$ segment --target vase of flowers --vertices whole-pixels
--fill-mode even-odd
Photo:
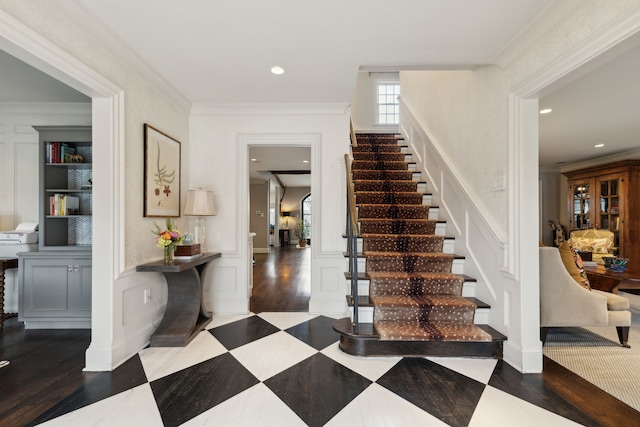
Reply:
[[[183,241],[183,237],[179,231],[178,231],[170,218],[166,218],[166,226],[164,230],[160,228],[157,224],[154,224],[156,228],[154,232],[156,235],[156,243],[158,247],[163,249],[164,253],[163,260],[164,264],[172,264],[175,250],[177,245]]]

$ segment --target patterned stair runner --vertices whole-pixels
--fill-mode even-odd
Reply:
[[[417,191],[417,184],[394,135],[357,134],[358,147],[352,147],[353,160],[352,165],[354,184],[367,273],[370,280],[369,296],[374,306],[374,326],[381,340],[424,341],[454,341],[491,342],[492,336],[472,323],[477,306],[462,296],[463,277],[451,273],[454,256],[443,252],[443,236],[434,235],[437,221],[429,219],[429,206],[423,205],[423,194]]]

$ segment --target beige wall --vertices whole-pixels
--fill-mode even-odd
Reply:
[[[250,221],[250,232],[256,232],[253,242],[255,252],[264,252],[269,246],[268,222],[269,218],[269,181],[261,184],[250,184],[250,211],[249,215]]]
[[[593,0],[581,2],[580,6],[554,27],[545,32],[532,44],[521,43],[521,51],[514,54],[499,65],[482,66],[473,71],[408,71],[400,73],[402,98],[422,126],[429,131],[434,138],[434,142],[445,156],[485,218],[503,241],[507,239],[508,215],[508,191],[492,191],[494,179],[507,176],[509,144],[508,113],[509,93],[515,89],[519,83],[541,71],[548,64],[561,58],[568,51],[577,47],[596,33],[614,24],[640,6],[640,0]]]
[[[397,131],[397,126],[384,126],[376,125],[376,117],[377,113],[376,108],[377,82],[380,80],[399,80],[399,72],[377,72],[359,71],[352,100],[352,119],[355,131],[374,132]]]

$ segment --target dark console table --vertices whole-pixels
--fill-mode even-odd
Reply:
[[[212,260],[220,257],[221,253],[205,253],[201,256],[190,260],[174,260],[173,264],[165,265],[161,260],[137,266],[135,271],[142,272],[159,272],[163,274],[167,282],[168,288],[168,299],[165,314],[158,328],[151,337],[150,345],[157,347],[175,347],[186,346],[211,320],[211,312],[206,311],[203,302],[203,281],[207,267]]]
[[[5,270],[18,267],[18,258],[0,258],[0,327],[3,327],[4,320],[13,317],[17,317],[17,313],[4,313],[4,297],[5,275]]]

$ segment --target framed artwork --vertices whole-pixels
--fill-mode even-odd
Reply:
[[[180,142],[149,125],[144,123],[144,217],[180,217],[180,184],[181,146]]]

